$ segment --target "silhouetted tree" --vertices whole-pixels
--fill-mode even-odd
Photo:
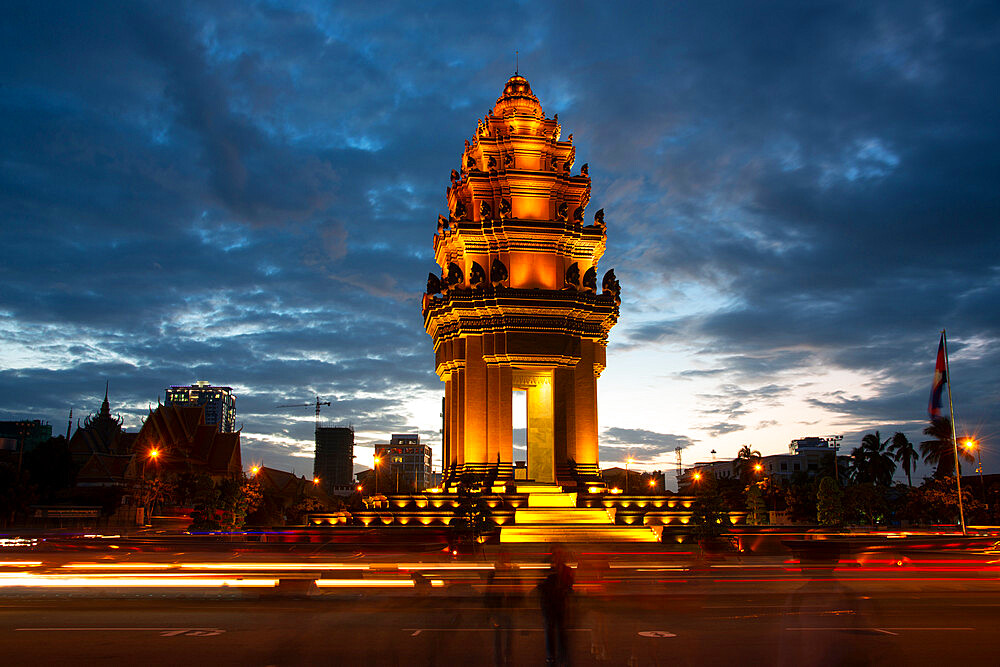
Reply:
[[[819,524],[825,526],[840,526],[843,522],[843,513],[842,492],[834,479],[828,476],[821,478],[816,496],[816,519]]]
[[[867,434],[862,438],[861,446],[853,449],[851,456],[851,476],[853,481],[858,484],[871,483],[889,487],[892,483],[892,476],[896,467],[893,457],[887,452],[886,447],[889,441],[881,441],[880,434],[877,430],[874,434]]]
[[[933,476],[936,480],[955,475],[955,462],[951,423],[950,417],[937,417],[922,431],[926,435],[931,436],[932,439],[921,442],[920,449],[924,462],[932,466],[936,466]],[[960,459],[965,459],[971,463],[975,460],[973,454],[964,448],[959,448]]]
[[[907,477],[908,486],[912,486],[912,481],[911,474],[915,469],[915,465],[918,458],[917,452],[913,445],[904,434],[900,432],[896,432],[893,436],[888,451],[892,452],[893,456],[896,461],[901,462],[902,467]]]
[[[741,481],[746,484],[753,480],[756,473],[755,467],[761,464],[762,455],[759,451],[751,449],[750,445],[744,445],[739,451],[736,458],[738,472]]]

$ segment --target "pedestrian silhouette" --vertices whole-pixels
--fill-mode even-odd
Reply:
[[[555,547],[550,558],[550,567],[546,575],[538,586],[540,601],[544,622],[546,654],[546,665],[569,665],[569,652],[566,623],[568,602],[573,588],[574,581],[573,572],[566,563],[565,554],[561,548]]]

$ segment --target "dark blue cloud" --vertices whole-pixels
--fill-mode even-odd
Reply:
[[[248,431],[309,441],[311,423],[273,412],[273,405],[323,395],[338,401],[332,417],[384,434],[435,421],[412,413],[407,400],[440,392],[418,306],[424,278],[432,267],[431,235],[462,146],[510,73],[513,50],[549,113],[557,112],[594,178],[593,204],[607,207],[610,239],[604,264],[616,267],[626,297],[612,346],[655,351],[665,346],[690,352],[691,364],[673,376],[717,386],[699,398],[701,429],[714,436],[759,423],[752,413],[800,391],[805,401],[841,416],[846,430],[893,422],[917,437],[939,329],[947,325],[953,337],[954,376],[965,416],[985,431],[999,434],[1000,246],[1000,171],[998,10],[991,3],[691,4],[523,3],[494,11],[486,24],[479,9],[438,4],[182,3],[13,3],[0,30],[0,341],[0,416],[44,416],[58,426],[71,406],[95,408],[107,376],[134,425],[167,384],[203,379],[242,386],[240,409]],[[868,374],[872,386],[813,391],[775,376],[813,366]],[[709,294],[699,307],[676,308],[668,295]],[[639,428],[623,440],[606,428],[607,443],[643,444]],[[261,441],[247,444],[255,454],[291,455]]]

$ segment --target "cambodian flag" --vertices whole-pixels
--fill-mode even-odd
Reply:
[[[929,402],[928,413],[931,419],[941,417],[942,405],[942,394],[944,386],[947,381],[947,371],[944,342],[944,334],[942,334],[937,355],[934,378]]]

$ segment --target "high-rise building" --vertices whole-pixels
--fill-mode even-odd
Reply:
[[[385,466],[383,473],[393,480],[398,475],[399,479],[409,481],[418,492],[434,485],[431,473],[431,448],[426,445],[420,445],[419,434],[393,434],[389,444],[375,444],[375,456],[380,459],[380,465]]]
[[[232,392],[232,388],[225,386],[214,386],[205,381],[199,381],[189,386],[170,386],[166,391],[165,406],[193,406],[204,407],[206,424],[216,426],[221,433],[233,433],[236,429],[236,397]]]
[[[41,443],[52,437],[52,425],[37,420],[0,421],[0,439],[4,440],[4,446],[0,448],[25,451],[31,451]]]
[[[314,466],[314,477],[319,478],[320,483],[327,492],[339,495],[352,492],[354,488],[353,463],[354,431],[348,427],[317,427]]]

